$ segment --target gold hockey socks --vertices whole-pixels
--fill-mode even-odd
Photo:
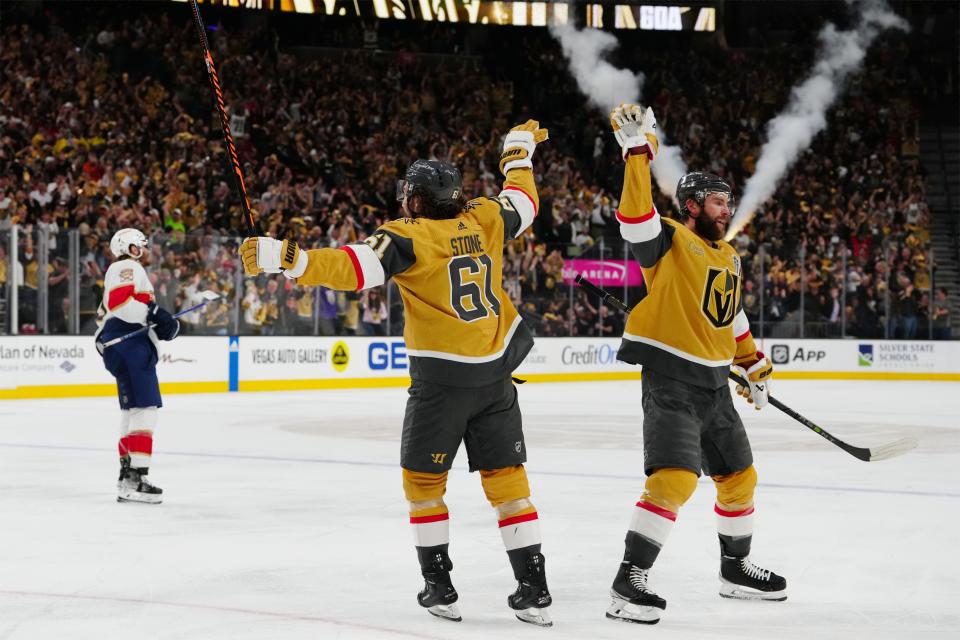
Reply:
[[[717,500],[715,506],[718,533],[722,555],[739,558],[746,557],[750,552],[754,522],[754,491],[757,481],[757,473],[752,464],[748,469],[724,476],[713,476],[717,491]]]
[[[519,465],[495,470],[481,470],[480,474],[485,493],[491,504],[496,509],[501,537],[515,575],[519,581],[527,572],[527,558],[540,552],[541,536],[537,510],[529,499],[530,492],[524,466]]]
[[[403,481],[404,491],[409,504],[410,523],[413,529],[415,543],[417,547],[432,547],[449,544],[449,513],[443,499],[448,472],[438,474],[410,471],[403,468]]]
[[[636,505],[625,541],[625,560],[644,569],[651,568],[675,523],[679,509],[691,496],[696,487],[697,475],[686,469],[668,468],[657,470],[647,478],[644,493]]]

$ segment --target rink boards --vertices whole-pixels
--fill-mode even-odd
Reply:
[[[163,393],[203,393],[404,386],[409,382],[406,350],[402,338],[332,337],[184,337],[162,344],[158,370]],[[890,380],[960,381],[960,341],[776,340],[765,340],[761,346],[774,363],[776,377],[783,379]],[[115,395],[116,388],[89,336],[0,336],[0,399]],[[590,381],[639,379],[639,368],[615,360],[620,339],[582,338],[540,338],[516,374],[532,382]]]

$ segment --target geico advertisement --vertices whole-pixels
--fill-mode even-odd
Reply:
[[[960,341],[913,341],[843,340],[784,340],[766,339],[761,348],[770,358],[774,366],[785,371],[904,372],[930,372],[951,373],[960,372]]]
[[[23,386],[70,385],[112,383],[115,379],[106,371],[101,357],[95,348],[93,336],[12,336],[0,338],[0,388],[10,389]],[[158,375],[161,381],[215,381],[226,380],[228,368],[228,346],[225,338],[181,337],[169,342],[161,342],[158,351]]]
[[[238,372],[240,380],[291,380],[363,377],[390,377],[407,375],[408,365],[405,347],[402,338],[329,337],[250,337],[244,336],[239,338]]]
[[[532,349],[518,369],[518,373],[552,373],[585,372],[638,371],[637,367],[618,361],[616,357],[620,344],[620,339],[600,338],[537,338]]]

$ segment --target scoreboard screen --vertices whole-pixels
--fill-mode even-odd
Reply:
[[[575,3],[530,1],[456,0],[201,0],[201,4],[207,4],[255,10],[269,10],[333,16],[493,25],[546,27],[574,22],[591,27],[630,30],[711,32],[716,30],[716,7],[711,3],[701,2],[680,4],[602,3]]]

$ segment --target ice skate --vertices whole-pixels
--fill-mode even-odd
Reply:
[[[720,577],[721,585],[719,593],[722,597],[736,599],[781,601],[786,600],[786,579],[768,570],[763,569],[753,564],[748,557],[739,558],[722,555]]]
[[[552,598],[547,587],[545,575],[545,560],[542,554],[537,553],[530,556],[527,560],[527,573],[519,580],[516,591],[508,597],[508,604],[515,612],[517,619],[534,625],[547,627],[552,626],[553,622],[547,610],[552,603]]]
[[[608,618],[643,624],[655,624],[659,621],[661,612],[666,608],[666,601],[648,588],[648,575],[649,569],[644,569],[623,561],[616,577],[610,593],[613,600],[605,613]]]
[[[433,556],[431,565],[422,571],[425,582],[423,590],[417,595],[418,603],[427,609],[430,614],[441,618],[459,622],[462,618],[457,604],[458,595],[451,582],[450,573],[453,564],[445,553],[438,552]]]
[[[129,461],[125,460],[121,464],[121,470],[118,482],[118,502],[137,502],[153,504],[158,504],[162,502],[162,489],[151,484],[146,478],[147,468],[137,469],[129,466]]]

